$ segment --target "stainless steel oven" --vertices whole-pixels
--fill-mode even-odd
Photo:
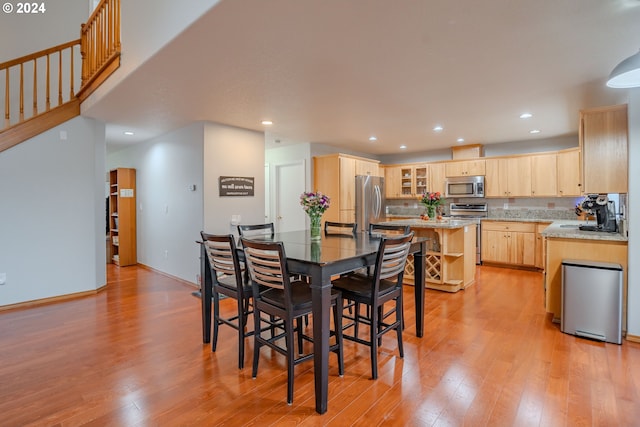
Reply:
[[[463,177],[451,177],[446,179],[445,184],[445,193],[446,197],[484,197],[484,188],[485,176],[465,176]]]
[[[463,204],[451,203],[449,211],[451,218],[471,219],[475,220],[476,224],[476,264],[481,264],[481,219],[487,217],[488,214],[487,203],[469,204]]]

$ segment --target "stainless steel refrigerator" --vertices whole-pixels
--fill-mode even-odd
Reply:
[[[369,224],[378,222],[384,220],[385,214],[385,206],[384,177],[365,175],[357,175],[355,178],[355,198],[356,222],[359,230],[368,231]]]

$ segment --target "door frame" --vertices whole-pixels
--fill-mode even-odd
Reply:
[[[294,161],[272,163],[269,166],[270,177],[269,182],[270,191],[268,204],[269,220],[274,223],[275,229],[278,232],[279,224],[277,217],[279,212],[276,212],[281,191],[280,188],[280,184],[278,181],[278,172],[281,167],[290,166],[301,165],[303,170],[304,188],[308,189],[307,175],[308,175],[306,158]],[[308,218],[305,218],[305,221],[308,227]],[[283,197],[291,197],[291,195],[283,195]]]

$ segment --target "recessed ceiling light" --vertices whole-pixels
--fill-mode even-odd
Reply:
[[[270,120],[263,120],[261,123],[264,125],[271,125],[274,123]]]
[[[377,141],[377,137],[373,136],[371,136],[370,138],[369,136],[369,141]]]
[[[465,141],[464,138],[458,138],[457,141],[459,143],[461,143]]]
[[[532,130],[529,132],[532,134],[537,134],[541,132],[540,130],[536,129]]]
[[[437,125],[432,129],[436,132],[441,132],[443,129],[444,128],[440,125]]]
[[[530,113],[522,113],[519,117],[522,119],[527,119],[532,117],[532,114]]]
[[[130,136],[134,135],[134,132],[130,131],[124,131],[123,134],[126,135]]]
[[[408,147],[406,145],[402,145],[398,148],[402,149],[406,149]]]

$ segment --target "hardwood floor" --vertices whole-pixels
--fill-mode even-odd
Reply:
[[[368,348],[345,341],[345,376],[338,378],[335,354],[330,356],[329,411],[323,415],[315,413],[312,362],[296,367],[294,403],[286,405],[286,370],[283,356],[263,350],[257,379],[251,379],[252,340],[247,338],[245,370],[237,370],[235,331],[223,326],[216,354],[201,342],[199,300],[191,295],[192,288],[157,273],[137,267],[115,268],[109,265],[107,289],[95,296],[37,307],[0,312],[0,426],[205,426],[209,425],[346,426],[460,426],[638,426],[640,422],[640,344],[625,342],[621,346],[590,341],[561,333],[545,311],[541,275],[537,273],[480,266],[476,285],[455,294],[427,290],[426,335],[421,340],[415,336],[412,287],[405,288],[406,329],[404,336],[405,359],[399,359],[394,336],[384,339],[380,355],[378,380],[371,381]],[[233,312],[233,301],[224,300],[221,309]]]

